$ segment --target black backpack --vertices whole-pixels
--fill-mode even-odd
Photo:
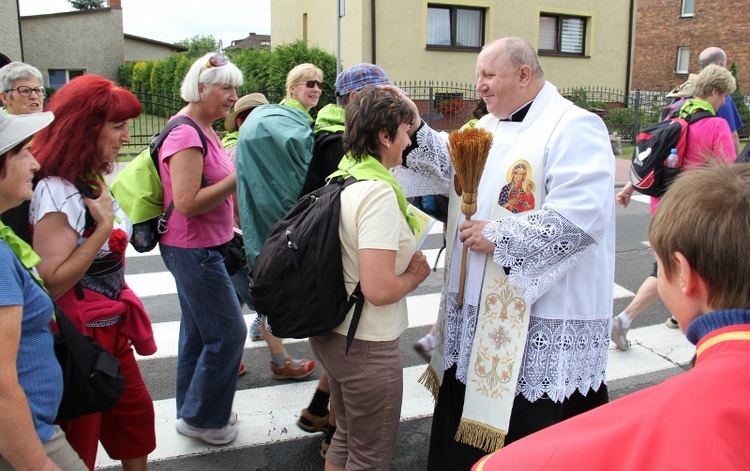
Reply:
[[[340,215],[340,195],[344,188],[357,181],[353,178],[336,177],[327,185],[300,198],[285,216],[271,228],[258,256],[250,277],[250,291],[256,310],[267,318],[269,329],[275,336],[282,338],[304,338],[321,334],[330,331],[344,320],[351,307],[355,305],[354,315],[347,336],[347,351],[354,337],[364,303],[359,282],[351,296],[347,295],[344,280],[340,239],[338,234]]]
[[[687,151],[687,143],[690,124],[700,120],[714,115],[707,111],[698,111],[684,118],[674,118],[652,124],[639,133],[633,153],[630,176],[631,182],[636,190],[645,195],[661,197],[673,180],[682,170],[683,161]],[[676,149],[678,158],[677,162],[670,166],[667,165],[667,159],[672,149]]]
[[[324,132],[316,135],[313,149],[312,156],[307,175],[300,194],[300,197],[305,195],[322,187],[326,184],[325,180],[329,175],[337,170],[338,164],[344,154],[343,149],[342,132],[336,132],[332,133]]]

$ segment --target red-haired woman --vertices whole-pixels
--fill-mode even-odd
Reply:
[[[71,444],[90,469],[94,468],[99,440],[111,458],[122,460],[123,470],[146,470],[147,455],[156,448],[153,403],[144,383],[134,356],[133,347],[143,356],[156,352],[151,325],[141,302],[124,282],[124,255],[132,230],[132,225],[105,185],[104,175],[109,173],[122,145],[130,140],[128,121],[140,115],[142,105],[131,93],[99,75],[85,75],[73,80],[58,91],[47,106],[58,118],[35,137],[33,149],[41,167],[37,174],[41,179],[33,193],[30,214],[34,250],[42,257],[38,271],[51,295],[82,332],[93,337],[105,348],[119,359],[121,371],[126,377],[126,388],[116,407],[110,411],[80,417],[61,424]]]

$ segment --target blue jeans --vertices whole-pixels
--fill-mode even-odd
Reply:
[[[176,384],[176,398],[177,416],[190,425],[202,428],[219,428],[227,425],[230,416],[247,330],[235,292],[221,255],[216,249],[189,249],[166,246],[162,244],[160,250],[165,264],[175,278],[182,315],[180,324]]]

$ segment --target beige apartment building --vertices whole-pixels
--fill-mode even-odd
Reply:
[[[337,22],[338,0],[272,0],[271,5],[271,34],[273,46],[303,39],[311,46],[316,46],[335,54],[339,48],[343,68],[362,62],[373,62],[383,67],[394,81],[445,81],[465,83],[475,83],[475,64],[477,53],[485,43],[504,36],[519,36],[531,42],[537,49],[548,80],[560,87],[599,86],[624,90],[630,87],[629,80],[636,0],[551,0],[541,3],[524,0],[449,0],[442,2],[419,0],[340,0],[344,7],[344,16],[340,21],[340,47],[337,38]]]

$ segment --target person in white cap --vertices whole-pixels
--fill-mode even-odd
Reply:
[[[87,470],[86,466],[67,441],[64,432],[54,422],[63,392],[62,371],[53,351],[53,337],[49,324],[52,318],[53,306],[51,298],[35,280],[31,270],[39,263],[39,256],[8,227],[0,222],[0,301],[0,377],[0,414],[3,418],[3,432],[0,436],[0,469]],[[55,116],[50,112],[17,116],[0,112],[0,212],[13,208],[30,199],[33,195],[32,178],[40,166],[30,151],[30,141],[34,134],[51,123]]]

